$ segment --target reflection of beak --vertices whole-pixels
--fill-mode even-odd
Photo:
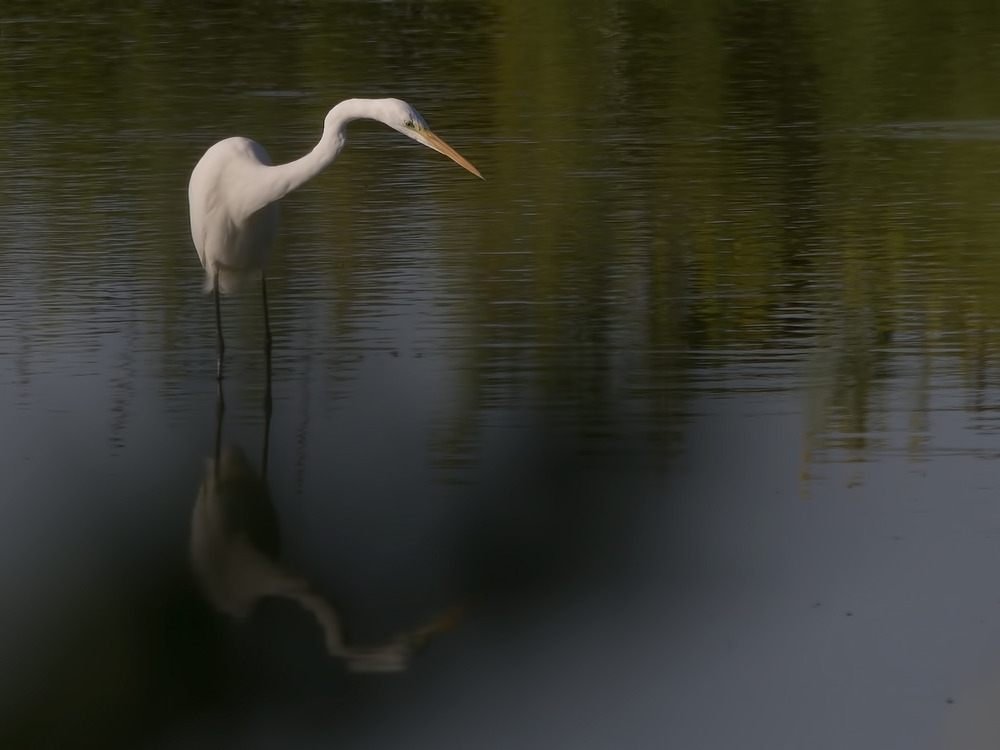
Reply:
[[[464,615],[464,608],[459,605],[453,607],[422,628],[409,635],[406,640],[412,648],[422,648],[433,637],[453,628]]]
[[[419,139],[427,146],[447,156],[461,166],[482,179],[484,179],[478,170],[467,160],[440,138],[428,130],[424,130],[419,133]]]

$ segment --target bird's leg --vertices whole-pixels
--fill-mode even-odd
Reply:
[[[223,360],[225,348],[221,324],[220,299],[218,284],[218,271],[216,271],[213,277],[213,290],[216,322],[217,328],[217,379],[221,382],[223,371]]]
[[[222,382],[220,378],[217,382],[217,389],[215,433],[214,455],[215,463],[215,469],[217,477],[220,470],[221,464],[222,426],[225,407]]]
[[[265,482],[267,479],[267,475],[269,448],[269,437],[272,412],[271,383],[271,375],[270,358],[268,355],[266,386],[264,401],[265,420],[261,464],[261,477]]]
[[[266,285],[266,278],[262,272],[261,278],[262,290],[262,301],[264,321],[265,331],[265,351],[268,356],[268,364],[270,364],[270,355],[272,347],[272,337],[269,319]]]
[[[269,348],[265,355],[266,363],[266,377],[264,399],[265,418],[269,420],[271,416],[272,408],[272,376],[271,353]]]
[[[265,330],[265,351],[266,383],[264,401],[264,405],[266,417],[269,423],[272,407],[272,393],[271,389],[272,377],[272,363],[271,359],[272,351],[272,337],[269,319],[266,288],[266,277],[262,272],[261,276],[262,290],[262,301]]]

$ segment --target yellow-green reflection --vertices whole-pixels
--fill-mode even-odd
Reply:
[[[208,345],[210,307],[198,293],[198,270],[186,231],[184,188],[190,168],[208,145],[227,134],[254,136],[282,162],[305,152],[318,138],[323,112],[340,98],[394,94],[413,102],[488,178],[478,185],[372,127],[359,126],[336,168],[286,203],[274,285],[279,340],[290,353],[307,341],[340,378],[373,307],[414,291],[399,280],[419,267],[458,387],[434,435],[443,466],[460,465],[485,410],[524,397],[598,437],[635,414],[656,445],[670,445],[686,401],[724,368],[779,362],[770,387],[807,389],[810,455],[842,450],[863,459],[896,375],[914,373],[908,444],[919,453],[928,398],[938,372],[953,373],[980,394],[992,383],[998,325],[996,236],[997,113],[998,16],[974,2],[727,3],[507,2],[490,3],[296,3],[246,7],[100,9],[68,2],[43,15],[25,7],[5,12],[0,50],[0,122],[7,154],[0,172],[0,290],[8,300],[8,349],[28,357],[61,341],[68,352],[102,345],[99,331],[80,330],[80,321],[107,314],[156,354],[160,373],[174,378]]]

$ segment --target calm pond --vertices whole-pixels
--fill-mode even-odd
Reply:
[[[968,0],[574,1],[302,2],[270,3],[0,6],[0,740],[2,748],[759,748],[768,750],[996,747],[1000,739],[1000,60],[1000,10]],[[281,227],[267,281],[274,340],[269,383],[258,285],[222,300],[227,366],[221,410],[215,374],[215,312],[188,229],[187,180],[204,150],[227,135],[252,137],[283,163],[311,150],[334,103],[356,97],[402,97],[485,176],[483,181],[378,123],[357,122],[337,163],[282,201]]]

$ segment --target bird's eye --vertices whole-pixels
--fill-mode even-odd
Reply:
[[[404,127],[412,129],[414,126],[413,120],[408,119],[404,121]]]

